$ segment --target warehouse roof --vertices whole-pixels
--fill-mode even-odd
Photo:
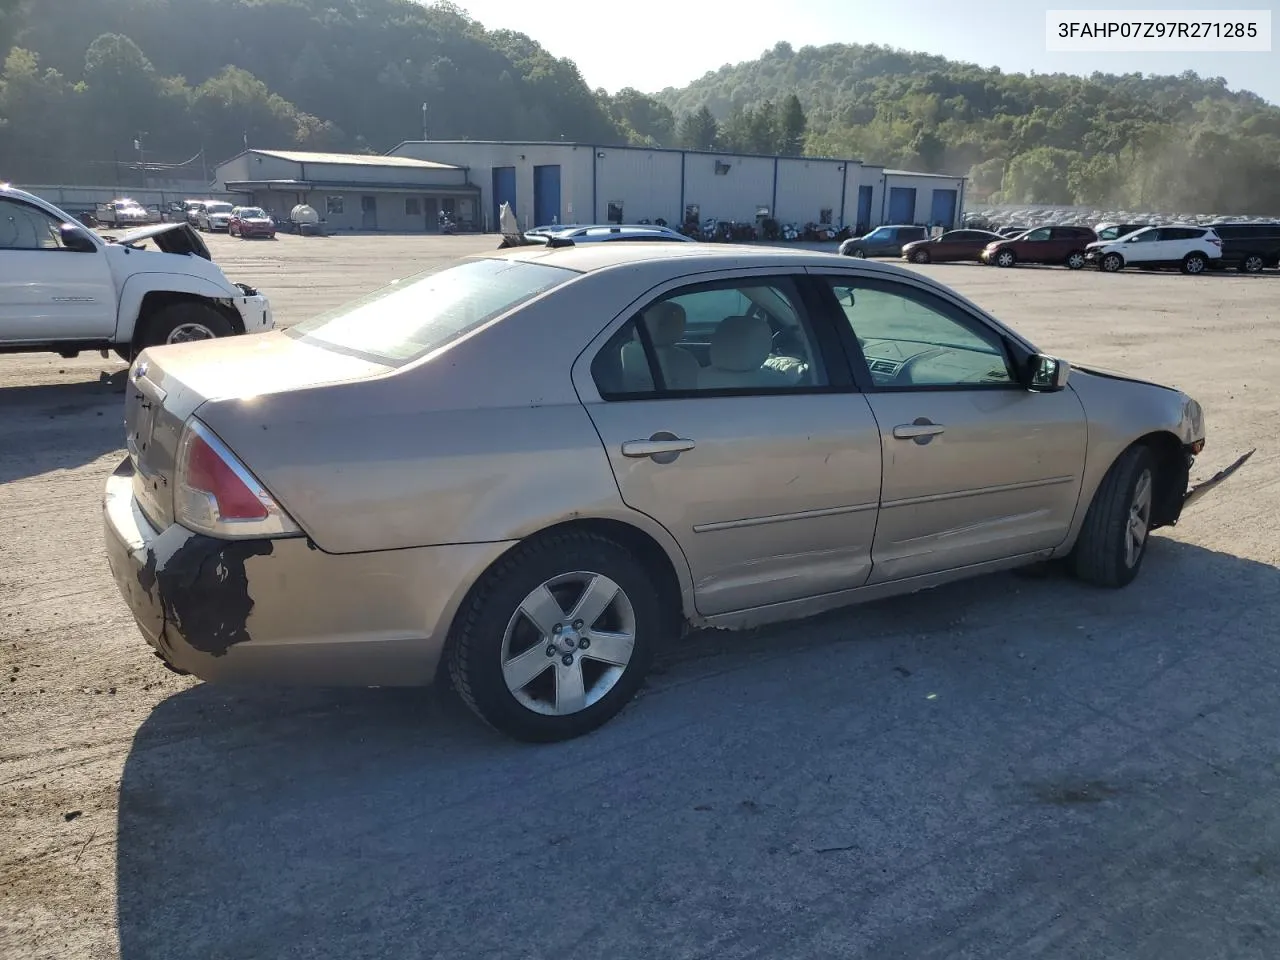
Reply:
[[[364,166],[392,168],[443,169],[463,169],[455,165],[398,156],[272,150],[255,148],[247,152],[259,154],[298,163],[311,163],[352,166]]]
[[[862,164],[859,159],[824,156],[808,156],[757,154],[722,150],[710,150],[600,143],[593,144],[573,141],[509,141],[487,140],[415,140],[403,141],[389,152],[387,156],[395,156],[397,151],[410,144],[427,145],[435,144],[454,145],[549,146],[580,148],[595,150],[628,150],[642,152],[657,152],[738,157],[754,157],[768,159],[817,161]]]
[[[886,175],[917,177],[924,178],[934,178],[951,180],[968,179],[959,175],[954,175],[930,173],[897,169],[883,169]]]

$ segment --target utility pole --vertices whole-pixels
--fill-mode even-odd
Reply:
[[[424,101],[422,104],[422,138],[424,142],[427,140],[428,128],[427,124],[428,112],[428,104]]]
[[[145,131],[139,133],[134,141],[134,147],[138,152],[139,162],[142,178],[142,187],[145,191],[148,185],[143,138],[148,135]]]

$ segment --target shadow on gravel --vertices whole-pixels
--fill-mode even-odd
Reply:
[[[638,702],[592,737],[538,748],[509,743],[478,724],[448,695],[406,690],[242,690],[199,685],[160,704],[139,729],[120,784],[118,907],[122,958],[369,958],[854,956],[935,958],[1029,956],[1053,942],[1052,956],[1273,957],[1280,914],[1280,814],[1273,732],[1280,726],[1274,622],[1280,611],[1280,570],[1160,537],[1138,582],[1124,591],[1097,591],[1062,578],[992,577],[751,634],[696,638],[668,658]]]
[[[90,463],[115,450],[123,450],[125,439],[123,423],[127,367],[110,376],[104,371],[96,381],[20,387],[0,387],[0,484]]]

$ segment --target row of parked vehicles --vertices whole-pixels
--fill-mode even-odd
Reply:
[[[1009,229],[999,232],[965,227],[930,237],[927,227],[907,225],[882,226],[862,237],[852,238],[841,245],[840,254],[856,257],[898,256],[914,263],[974,261],[1009,269],[1020,264],[1062,265],[1076,270],[1092,265],[1105,272],[1115,272],[1131,267],[1142,269],[1176,268],[1193,275],[1212,269],[1233,268],[1249,274],[1280,266],[1280,222],[1226,222],[1206,225],[1184,224],[1110,223],[1093,227],[1077,225],[1047,225],[1025,230]]]
[[[260,207],[252,206],[235,206],[225,201],[201,200],[190,200],[183,203],[185,220],[198,230],[205,232],[224,232],[243,239],[254,237],[275,239],[278,228],[273,217]]]

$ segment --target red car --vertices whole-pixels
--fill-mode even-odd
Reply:
[[[229,223],[229,234],[244,239],[252,237],[264,237],[268,239],[276,239],[276,225],[273,219],[262,209],[258,207],[237,207],[232,213]]]

